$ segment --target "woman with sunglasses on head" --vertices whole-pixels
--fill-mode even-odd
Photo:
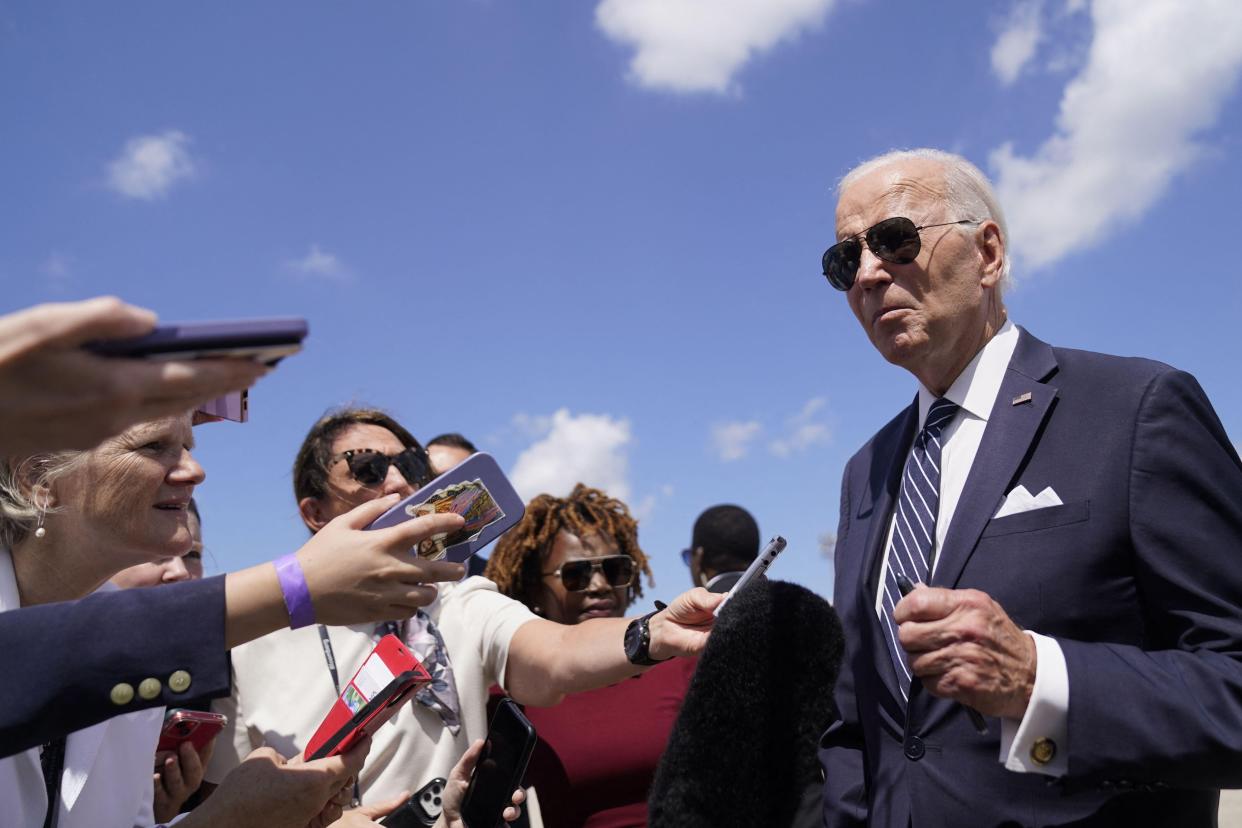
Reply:
[[[218,701],[216,709],[229,717],[230,723],[218,740],[206,779],[218,779],[259,741],[291,754],[303,749],[345,685],[384,633],[398,634],[433,675],[433,681],[374,735],[372,754],[358,779],[357,797],[366,807],[400,802],[400,795],[448,773],[474,740],[486,736],[488,687],[499,683],[521,704],[554,705],[566,694],[603,686],[639,673],[658,660],[699,653],[705,643],[719,598],[699,589],[678,597],[669,608],[634,623],[627,650],[627,621],[618,615],[571,626],[538,617],[521,603],[499,593],[491,581],[476,576],[457,583],[439,585],[439,598],[423,611],[379,625],[313,626],[279,633],[233,650],[234,685],[231,699]],[[410,432],[381,410],[354,408],[332,412],[312,426],[294,464],[294,488],[303,522],[313,533],[334,517],[359,504],[389,494],[409,496],[433,477],[426,453]]]
[[[545,828],[617,828],[646,825],[647,794],[694,669],[695,659],[674,659],[637,676],[603,688],[572,694],[555,707],[525,709],[540,738],[525,778],[536,793]],[[542,617],[569,625],[597,618],[620,618],[642,593],[640,574],[652,578],[648,561],[638,544],[637,523],[624,503],[579,483],[566,499],[543,494],[530,501],[522,521],[500,539],[485,573],[504,593],[521,601]]]

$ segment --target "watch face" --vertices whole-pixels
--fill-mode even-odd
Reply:
[[[642,637],[640,626],[640,620],[636,619],[627,626],[624,637],[624,648],[626,655],[629,660],[633,661],[641,655]]]

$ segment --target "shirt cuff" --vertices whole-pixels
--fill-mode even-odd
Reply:
[[[1028,707],[1021,721],[1006,718],[1001,720],[1000,760],[1010,772],[1037,773],[1057,777],[1066,775],[1068,767],[1068,746],[1067,731],[1069,688],[1068,671],[1064,655],[1058,643],[1052,638],[1026,630],[1035,643],[1037,651],[1036,677]]]

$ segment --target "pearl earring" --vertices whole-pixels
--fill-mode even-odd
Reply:
[[[47,533],[46,529],[43,524],[44,520],[44,514],[41,510],[38,517],[38,523],[33,535],[40,540],[45,537]]]

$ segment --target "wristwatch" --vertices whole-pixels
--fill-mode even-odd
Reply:
[[[643,666],[655,665],[668,659],[655,659],[650,656],[649,650],[651,642],[649,619],[663,608],[658,609],[630,622],[625,632],[624,639],[624,648],[627,659],[634,665]]]

